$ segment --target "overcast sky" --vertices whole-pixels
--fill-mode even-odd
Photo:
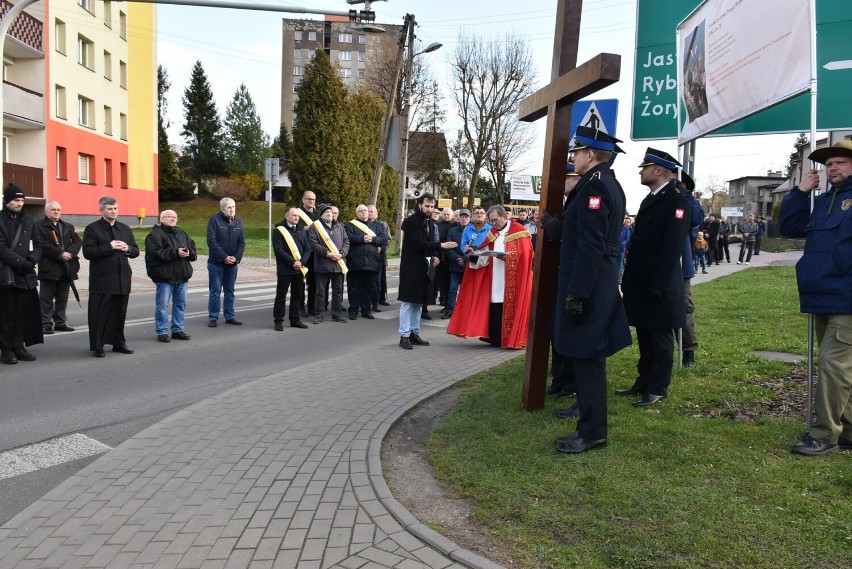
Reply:
[[[314,15],[159,5],[158,10],[158,58],[169,74],[172,86],[169,94],[170,142],[182,144],[179,133],[183,118],[181,99],[195,61],[200,60],[207,72],[221,117],[241,82],[245,82],[256,104],[265,130],[274,137],[280,121],[281,18],[322,18]],[[401,24],[406,13],[414,13],[418,25],[416,35],[424,46],[439,41],[445,47],[424,57],[444,91],[448,120],[444,131],[453,137],[459,124],[448,94],[451,86],[448,61],[460,33],[499,38],[510,31],[527,41],[535,59],[539,87],[549,83],[557,0],[506,1],[393,0],[372,3],[379,23]],[[616,135],[625,141],[626,155],[618,157],[615,169],[628,197],[628,210],[634,214],[647,190],[639,185],[638,166],[647,145],[677,154],[676,141],[630,142],[630,129],[635,42],[636,0],[585,0],[583,9],[579,58],[580,64],[601,52],[618,53],[622,58],[621,81],[590,98],[620,100]],[[779,135],[702,139],[697,142],[696,177],[700,189],[714,179],[722,181],[748,175],[763,175],[769,170],[784,170],[796,134]],[[352,7],[343,0],[261,0],[265,4],[344,12]],[[537,123],[539,144],[523,158],[523,173],[540,175],[543,160],[544,118]]]

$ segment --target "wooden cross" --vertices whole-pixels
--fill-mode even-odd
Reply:
[[[603,53],[576,68],[579,40],[582,0],[558,0],[551,83],[522,101],[518,119],[529,123],[547,115],[546,141],[544,156],[540,204],[553,215],[561,214],[567,165],[572,103],[618,81],[620,74],[620,55]],[[542,232],[537,240],[537,249],[534,262],[534,275],[523,389],[523,408],[529,411],[543,408],[546,388],[550,340],[550,324],[553,311],[557,285],[558,246],[547,239]]]

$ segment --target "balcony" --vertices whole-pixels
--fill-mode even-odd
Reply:
[[[43,95],[29,90],[14,84],[4,81],[2,86],[4,107],[3,112],[3,127],[21,130],[33,130],[44,129],[45,124]]]
[[[4,47],[4,54],[16,58],[32,58],[43,57],[43,23],[25,12],[19,15],[12,24],[8,33],[8,41]],[[0,17],[4,16],[14,6],[9,1],[0,0]]]
[[[3,163],[3,179],[5,183],[13,183],[23,189],[26,198],[25,204],[45,204],[43,181],[43,170],[39,168],[9,163]]]

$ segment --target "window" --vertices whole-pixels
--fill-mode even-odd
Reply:
[[[85,126],[89,128],[94,128],[94,101],[82,96],[78,96],[78,122],[81,126]]]
[[[120,113],[120,138],[125,141],[128,139],[128,134],[127,115],[123,113]]]
[[[352,34],[350,33],[340,33],[339,36],[339,42],[342,43],[352,43]]]
[[[347,68],[341,68],[339,71],[340,77],[345,78],[351,78],[352,76],[352,70]]]
[[[104,158],[104,182],[105,186],[109,187],[113,187],[112,163],[112,159]]]
[[[299,48],[298,48],[294,50],[294,59],[301,59],[302,57],[302,50]]]
[[[55,87],[55,114],[57,118],[65,119],[67,118],[66,109],[66,90],[63,86],[57,85]]]
[[[308,33],[308,37],[309,41],[316,41],[316,33],[315,31],[311,31]]]
[[[302,74],[302,70],[303,70],[302,66],[294,66],[293,71],[293,75],[296,76],[301,76]]]
[[[112,129],[112,110],[110,106],[104,105],[104,134],[111,136],[113,134]]]
[[[365,78],[365,69],[359,69],[358,68],[357,73],[358,78]]]
[[[109,0],[104,0],[103,5],[103,9],[104,23],[107,28],[112,28],[112,13],[111,6],[112,2]]]
[[[94,43],[90,40],[82,35],[78,35],[77,47],[78,63],[83,66],[91,70],[94,70]]]
[[[339,54],[339,59],[343,61],[351,61],[351,52],[349,51],[340,51]]]
[[[94,179],[90,179],[90,174],[92,174],[90,167],[92,162],[93,157],[91,155],[80,153],[78,156],[78,178],[80,183],[94,183]]]
[[[297,94],[298,88],[299,83],[294,83],[293,86],[292,92]]]
[[[126,189],[128,186],[128,178],[127,163],[120,162],[120,187]]]
[[[56,147],[56,178],[60,180],[67,180],[67,152],[66,148],[62,147]]]
[[[112,61],[111,52],[104,50],[103,54],[104,60],[104,78],[112,82]]]
[[[119,68],[120,66],[120,87],[127,90],[127,65],[124,61],[120,61]]]
[[[313,60],[316,54],[316,49],[308,49],[308,58],[309,60]]]
[[[94,0],[78,0],[78,4],[87,11],[94,15]]]
[[[127,19],[126,15],[123,11],[119,11],[119,35],[121,39],[126,40],[127,38]]]
[[[302,31],[295,31],[294,33],[294,37],[295,41],[301,41],[302,39]]]
[[[55,23],[55,36],[54,40],[55,46],[55,50],[60,53],[64,55],[66,54],[66,26],[64,22],[56,18]]]
[[[359,34],[358,39],[358,43],[362,45],[365,45],[366,43],[366,35],[364,34]]]
[[[358,52],[357,59],[360,62],[365,62],[366,60],[366,53],[364,52]]]

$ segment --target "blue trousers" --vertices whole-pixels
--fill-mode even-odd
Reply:
[[[220,265],[208,262],[209,286],[209,291],[208,312],[210,320],[218,320],[220,312],[220,293],[224,288],[224,316],[226,320],[235,318],[234,302],[235,298],[235,283],[237,278],[238,268],[238,264],[230,265]]]
[[[171,314],[172,318],[171,331],[175,333],[184,331],[188,283],[155,282],[156,287],[155,298],[156,305],[155,310],[155,329],[157,335],[164,335],[168,333],[169,315],[169,305],[172,304]]]

